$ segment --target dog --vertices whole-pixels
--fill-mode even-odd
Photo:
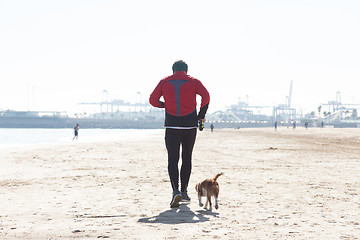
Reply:
[[[202,207],[203,205],[201,201],[202,197],[206,197],[206,201],[205,204],[204,209],[207,209],[208,202],[210,206],[209,210],[212,210],[212,206],[211,197],[214,196],[215,202],[215,209],[218,209],[218,201],[219,189],[219,185],[217,181],[217,178],[222,175],[224,174],[221,172],[216,175],[213,179],[207,179],[196,184],[195,189],[196,190],[198,194],[199,206]]]

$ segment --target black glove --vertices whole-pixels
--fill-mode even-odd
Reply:
[[[199,120],[199,129],[201,132],[204,128],[204,122]]]

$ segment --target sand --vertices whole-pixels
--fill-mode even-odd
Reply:
[[[273,129],[217,129],[212,133],[207,129],[198,134],[193,156],[193,167],[189,187],[190,203],[181,205],[178,209],[169,209],[171,192],[167,169],[167,155],[162,131],[153,135],[151,139],[143,138],[105,142],[82,143],[78,142],[53,146],[40,146],[24,150],[1,150],[0,189],[0,239],[162,239],[360,239],[360,129],[304,129],[300,127],[295,130],[280,127],[276,133]],[[208,211],[198,206],[194,185],[199,181],[211,177],[220,172],[226,173],[218,179],[220,187],[219,210]]]

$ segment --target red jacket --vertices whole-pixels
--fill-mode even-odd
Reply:
[[[152,106],[160,108],[165,108],[166,115],[165,116],[165,127],[196,127],[199,119],[205,118],[206,111],[207,111],[210,98],[208,91],[199,80],[188,75],[184,72],[180,71],[161,80],[150,96],[149,101]],[[201,96],[201,103],[199,115],[197,115],[196,106],[196,96],[197,94]],[[164,102],[160,101],[162,95],[164,99]]]

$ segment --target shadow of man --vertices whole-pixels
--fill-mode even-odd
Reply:
[[[200,210],[202,211],[195,211],[199,213],[193,213],[195,212],[191,211],[187,204],[181,204],[179,208],[173,208],[165,211],[156,216],[141,218],[137,221],[143,223],[155,223],[172,224],[189,223],[193,223],[209,221],[209,217],[205,216],[207,215],[218,216],[218,213],[214,213],[210,211]]]

